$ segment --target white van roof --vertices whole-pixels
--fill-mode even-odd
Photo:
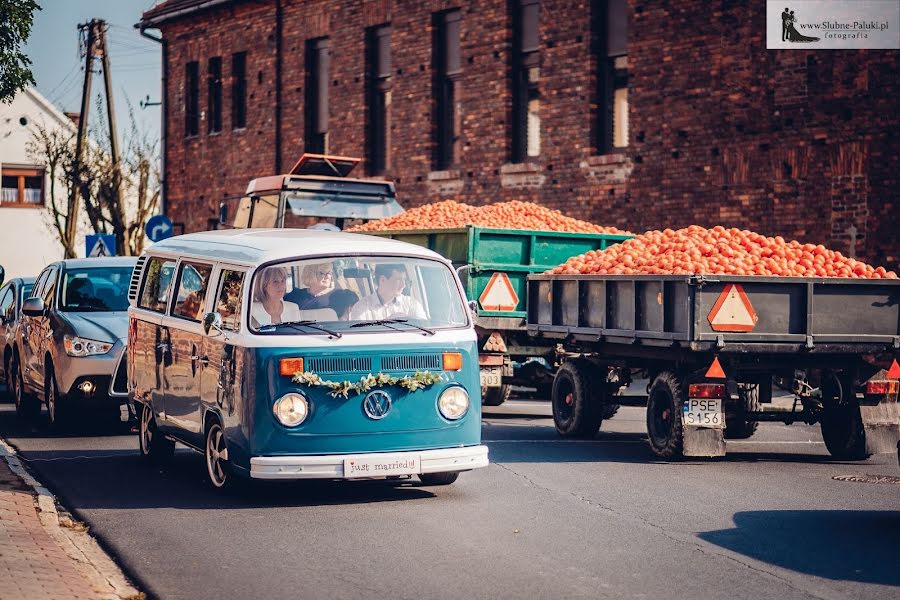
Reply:
[[[148,253],[200,257],[254,265],[266,262],[311,256],[346,254],[382,254],[412,256],[447,261],[444,257],[430,250],[411,244],[382,237],[331,231],[283,228],[269,229],[239,229],[199,232],[169,238],[154,244],[148,249]]]

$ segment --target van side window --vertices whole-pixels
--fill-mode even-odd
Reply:
[[[175,267],[175,261],[171,259],[159,258],[151,258],[145,270],[143,290],[137,307],[161,313],[165,311],[170,287],[172,283]]]
[[[243,272],[222,269],[216,305],[216,309],[222,317],[223,329],[237,332],[240,328],[240,321],[244,276]]]
[[[173,316],[199,322],[202,316],[205,295],[212,267],[207,265],[192,263],[182,263],[177,290],[176,301],[172,311]]]

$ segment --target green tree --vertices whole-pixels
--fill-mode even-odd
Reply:
[[[35,10],[41,10],[40,6],[33,0],[0,0],[0,102],[9,103],[20,90],[35,83],[30,67],[31,61],[21,50],[20,46],[26,42],[30,34]]]

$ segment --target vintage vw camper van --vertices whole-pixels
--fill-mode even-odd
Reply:
[[[453,483],[460,472],[488,465],[487,448],[481,444],[479,367],[472,318],[461,286],[449,262],[429,250],[393,240],[327,231],[280,229],[257,229],[205,232],[174,237],[153,245],[139,258],[129,290],[128,384],[140,419],[139,447],[143,456],[160,460],[172,455],[176,440],[204,454],[210,484],[219,489],[238,477],[262,479],[417,477],[427,486]]]

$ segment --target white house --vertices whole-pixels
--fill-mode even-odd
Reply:
[[[70,119],[33,88],[28,88],[16,95],[11,104],[0,104],[0,173],[2,180],[0,191],[0,263],[5,269],[7,278],[22,276],[36,276],[47,263],[64,258],[62,246],[52,225],[47,207],[49,182],[46,165],[37,163],[27,149],[36,125],[49,129],[61,128],[74,134],[77,128]],[[64,182],[56,181],[57,196],[65,203],[66,188]],[[84,226],[80,226],[76,248],[84,252]]]

